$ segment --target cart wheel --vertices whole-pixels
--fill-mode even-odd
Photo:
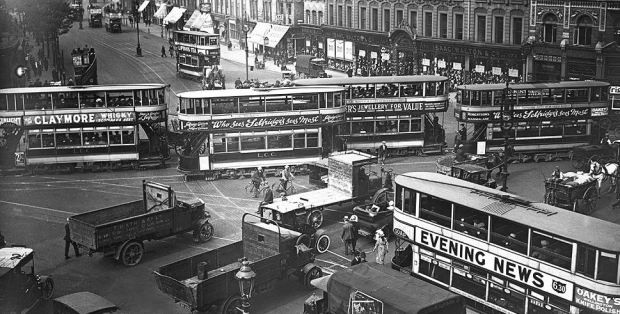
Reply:
[[[303,234],[299,236],[296,241],[296,245],[304,244],[305,245],[309,248],[311,247],[311,240],[309,235],[307,234]]]
[[[310,282],[314,279],[319,278],[323,276],[323,274],[322,270],[318,267],[312,267],[308,272],[304,274],[304,279],[303,283],[306,288],[312,288],[311,284]]]
[[[588,188],[584,194],[583,198],[585,202],[585,206],[583,209],[583,213],[585,214],[589,214],[594,211],[597,205],[598,199],[598,191],[596,187],[597,186],[593,186],[589,188]]]
[[[198,230],[198,239],[202,242],[206,242],[212,239],[212,238],[214,234],[214,229],[213,225],[208,222],[206,222],[200,226]]]
[[[42,297],[43,299],[48,300],[52,298],[54,291],[55,286],[54,283],[53,279],[49,277],[48,277],[41,283],[41,287]]]
[[[329,236],[325,234],[321,234],[316,241],[316,249],[318,253],[325,253],[329,248],[331,240],[330,240]]]
[[[321,211],[319,210],[314,210],[309,214],[307,219],[307,223],[315,229],[317,229],[322,225],[323,221],[323,215]]]
[[[124,266],[134,266],[140,263],[143,256],[144,250],[142,243],[134,241],[125,245],[121,253],[121,260]]]
[[[221,313],[226,314],[237,314],[240,312],[241,306],[241,297],[237,295],[229,297],[222,306],[222,310]]]

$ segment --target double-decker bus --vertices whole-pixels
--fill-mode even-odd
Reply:
[[[104,85],[45,87],[0,89],[0,137],[2,145],[0,152],[3,166],[17,163],[31,170],[65,168],[71,170],[75,168],[90,169],[110,169],[132,167],[162,166],[168,156],[167,135],[167,107],[165,95],[166,84],[134,84],[130,85]]]
[[[346,90],[347,121],[340,136],[345,140],[348,149],[376,151],[384,140],[391,153],[396,154],[442,152],[444,148],[445,132],[442,126],[443,114],[447,111],[449,99],[447,87],[448,78],[441,76],[420,75],[416,76],[383,76],[359,77],[304,79],[294,81],[297,86],[319,85],[324,86],[343,86]]]
[[[195,80],[200,80],[204,77],[208,76],[207,72],[220,64],[220,53],[219,34],[214,34],[201,31],[175,30],[173,34],[175,48],[177,52],[177,72],[180,77],[188,77]]]
[[[97,61],[96,54],[94,48],[83,47],[85,48],[76,48],[72,50],[71,54],[74,72],[74,80],[75,85],[94,85],[98,84],[97,67]]]
[[[486,152],[497,152],[503,149],[506,136],[510,139],[510,145],[514,148],[515,158],[525,161],[531,159],[548,161],[558,157],[570,157],[570,151],[575,147],[590,144],[598,134],[598,130],[593,130],[593,122],[600,118],[607,118],[609,111],[609,83],[596,81],[562,81],[564,82],[546,83],[495,84],[475,84],[458,86],[457,102],[454,113],[457,120],[473,127],[468,127],[471,142],[486,142]],[[507,120],[504,126],[506,130],[502,129],[502,118]],[[503,111],[501,105],[506,102]]]
[[[616,224],[529,200],[507,193],[436,173],[410,172],[396,177],[395,205],[393,225],[397,241],[392,267],[415,275],[467,297],[472,310],[482,313],[618,313],[620,309],[620,274],[619,270],[620,227]]]
[[[193,91],[179,94],[178,133],[182,139],[177,141],[180,145],[177,149],[180,159],[179,170],[188,173],[203,174],[208,178],[217,178],[222,176],[235,177],[249,174],[259,166],[265,167],[268,173],[286,165],[305,165],[317,161],[329,152],[339,150],[340,144],[336,142],[339,129],[345,118],[344,91],[343,87],[324,87],[298,88],[237,89]]]

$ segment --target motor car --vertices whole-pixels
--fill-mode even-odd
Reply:
[[[88,291],[83,291],[59,297],[53,300],[53,314],[100,314],[116,312],[119,308],[113,303],[103,297]]]

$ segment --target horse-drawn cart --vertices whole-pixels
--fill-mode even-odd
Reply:
[[[611,145],[587,145],[574,148],[571,154],[572,165],[576,170],[581,171],[586,171],[588,167],[588,160],[597,160],[599,163],[604,164],[611,161],[614,161],[616,157],[616,149]]]
[[[562,208],[585,214],[589,214],[596,208],[598,197],[597,180],[579,180],[570,178],[568,179],[545,179],[545,203]]]

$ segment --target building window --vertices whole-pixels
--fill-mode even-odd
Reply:
[[[372,8],[371,11],[371,19],[372,27],[371,29],[375,31],[378,31],[378,8]]]
[[[543,19],[543,41],[547,43],[555,43],[556,41],[557,27],[557,18],[555,15],[551,14],[547,14]]]
[[[446,38],[448,37],[447,30],[447,22],[448,18],[447,17],[447,13],[440,13],[439,16],[439,37],[442,38]]]
[[[512,44],[516,45],[520,45],[522,40],[522,33],[523,21],[522,17],[515,17],[513,18],[512,33]]]
[[[397,10],[396,13],[395,21],[395,25],[398,26],[402,25],[404,17],[404,11],[402,10]]]
[[[315,25],[317,25],[317,13],[316,11],[312,11],[312,21],[311,23]]]
[[[367,9],[362,7],[361,9],[360,7],[360,29],[365,29],[367,28],[366,24],[367,14]]]
[[[346,17],[347,21],[346,25],[348,28],[352,28],[352,17],[353,13],[352,12],[352,8],[351,6],[347,6],[347,10]]]
[[[306,23],[309,24],[311,23],[311,15],[310,10],[306,10]]]
[[[409,23],[412,28],[417,29],[417,11],[410,11],[409,14]]]
[[[477,16],[476,33],[476,41],[481,42],[485,42],[486,38],[486,16],[480,15]]]
[[[583,15],[578,19],[576,27],[574,31],[574,44],[579,45],[591,45],[593,23],[591,18],[587,15]]]
[[[454,39],[461,40],[463,39],[463,28],[464,28],[463,24],[464,20],[463,18],[463,14],[455,14],[454,17]]]
[[[323,15],[324,15],[323,11],[319,11],[318,14],[318,24],[320,25],[324,24]]]
[[[432,25],[433,23],[432,12],[425,12],[424,15],[424,36],[431,37],[432,37]]]
[[[329,19],[329,23],[330,25],[334,25],[334,5],[330,4],[329,7],[329,13],[328,11]]]
[[[384,9],[383,14],[383,31],[385,32],[389,32],[390,30],[390,20],[391,22],[390,15],[390,10],[388,9]]]
[[[497,43],[503,43],[504,35],[504,17],[500,16],[495,16],[494,19],[494,33],[495,31],[494,38],[494,42]]]
[[[338,26],[342,27],[343,25],[343,20],[344,20],[343,16],[344,10],[343,12],[343,7],[344,6],[340,5],[338,7],[338,13],[337,20]]]

